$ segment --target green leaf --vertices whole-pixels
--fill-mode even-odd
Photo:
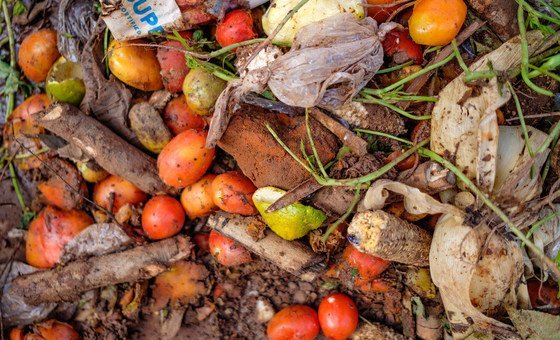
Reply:
[[[202,30],[198,29],[193,34],[193,39],[196,41],[202,41],[200,40],[204,39],[204,34]]]
[[[26,12],[27,10],[26,6],[20,1],[19,0],[14,4],[13,11],[13,16],[17,16],[22,14]]]

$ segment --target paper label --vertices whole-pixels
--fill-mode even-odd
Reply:
[[[164,32],[164,26],[169,25],[181,19],[181,12],[175,1],[171,0],[105,0],[101,2],[102,4],[102,17],[108,27],[116,40],[129,40],[144,37],[157,32]]]

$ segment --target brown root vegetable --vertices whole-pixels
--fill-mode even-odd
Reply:
[[[37,187],[41,194],[41,199],[47,204],[53,205],[59,208],[67,210],[79,208],[83,202],[83,197],[88,197],[88,190],[83,178],[78,171],[75,166],[68,162],[58,158],[54,158],[45,162],[44,167],[49,176],[48,180],[39,183]]]
[[[376,211],[367,211],[356,214],[352,220],[348,229],[348,239],[361,251],[387,260],[411,265],[422,266],[428,266],[429,262],[428,259],[431,241],[431,237],[429,233],[413,224],[400,219],[384,211],[378,210]]]
[[[136,135],[141,144],[148,150],[154,153],[159,153],[172,138],[173,136],[164,123],[158,111],[151,105],[147,102],[141,102],[133,105],[129,113],[130,124],[131,128]]]
[[[16,278],[7,294],[14,294],[30,304],[36,305],[47,302],[68,301],[76,301],[82,292],[112,284],[127,282],[135,282],[153,277],[165,271],[169,265],[190,255],[192,247],[188,237],[182,236],[177,237],[141,246],[119,253],[100,256],[74,262],[62,267],[51,270],[38,272]]]
[[[32,115],[39,125],[77,146],[88,156],[92,158],[104,169],[110,173],[124,178],[133,183],[144,192],[155,194],[161,192],[173,191],[160,180],[157,173],[155,160],[129,144],[95,119],[87,116],[76,108],[66,104],[53,105],[49,110]]]

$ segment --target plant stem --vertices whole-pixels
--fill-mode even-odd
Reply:
[[[421,116],[416,116],[402,109],[383,100],[370,96],[366,94],[364,99],[360,98],[353,99],[357,102],[367,103],[378,104],[386,107],[410,119],[419,121],[423,120],[427,120],[431,119],[431,115]]]
[[[109,35],[110,32],[108,28],[105,28],[103,41],[104,55],[106,56],[108,55]],[[110,73],[109,66],[109,58],[104,58],[105,66],[105,72],[107,77],[109,77]]]
[[[560,122],[557,122],[556,124],[543,143],[539,148],[536,153],[542,153],[551,145],[553,141],[557,139],[560,134]]]
[[[318,166],[322,174],[325,178],[326,178],[330,177],[328,176],[319,156],[316,148],[314,142],[309,122],[309,113],[307,107],[305,110],[305,120],[307,135],[309,142],[313,152],[313,155]]]
[[[329,227],[321,239],[322,242],[325,243],[330,235],[341,223],[345,221],[352,212],[358,203],[361,197],[361,188],[358,186],[356,189],[355,194],[348,209],[347,209],[343,215],[332,224]]]
[[[529,140],[529,136],[522,109],[519,99],[515,91],[515,90],[509,81],[506,84],[508,87],[513,97],[516,109],[522,129],[525,141],[526,147],[531,157],[534,157],[534,152]]]
[[[385,133],[381,132],[356,128],[358,129],[354,129],[355,131],[377,136],[389,138],[400,142],[404,144],[410,145],[414,144],[411,141],[398,137]]]
[[[398,70],[403,68],[412,64],[412,61],[406,61],[408,62],[391,67],[383,69],[377,71],[376,74],[383,74]]]
[[[10,55],[10,67],[14,73],[16,65],[15,50],[15,46],[14,35],[7,3],[8,2],[4,0],[0,0],[2,3],[2,9],[5,22],[7,26],[7,32],[9,45]],[[15,105],[15,96],[14,92],[10,92],[7,97],[6,120],[13,110]]]
[[[560,210],[558,210],[547,215],[540,220],[534,223],[530,230],[527,232],[526,237],[529,238],[532,236],[535,231],[539,229],[542,225],[551,220],[555,217],[560,216]]]

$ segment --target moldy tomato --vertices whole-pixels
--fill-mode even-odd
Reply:
[[[304,305],[293,305],[284,308],[274,315],[274,316],[269,322],[267,328],[267,334],[270,340],[313,340],[319,334],[320,330],[319,320],[316,311],[309,307]]]

